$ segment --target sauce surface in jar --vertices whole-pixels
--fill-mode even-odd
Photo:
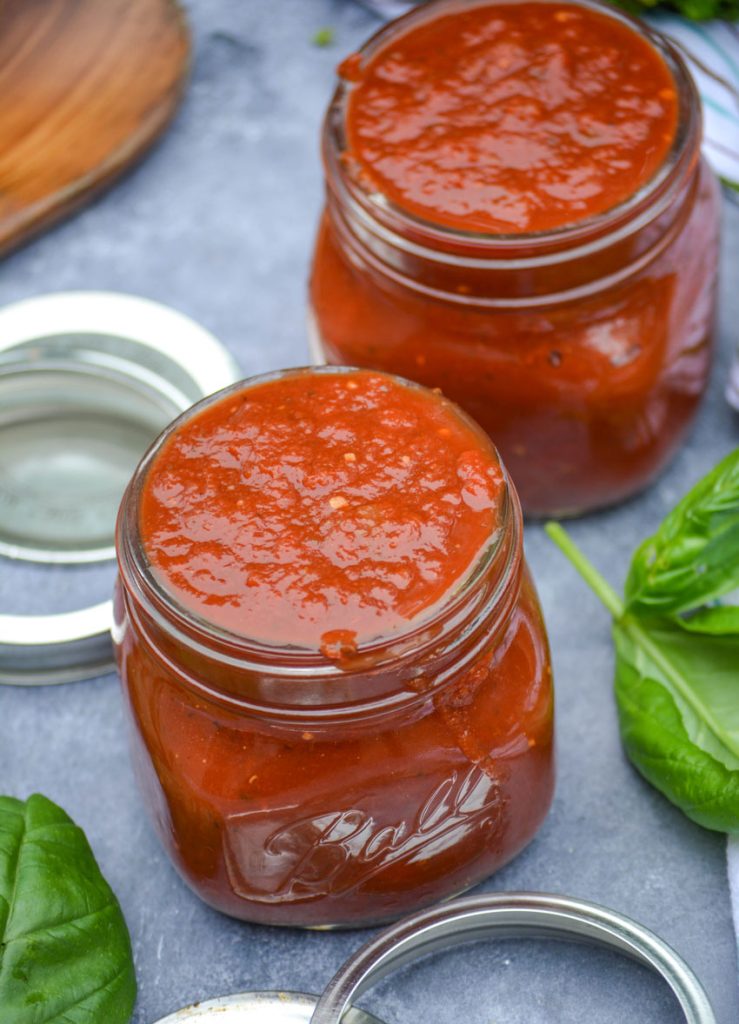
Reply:
[[[489,437],[441,395],[376,372],[324,368],[283,372],[237,386],[199,405],[169,427],[137,470],[120,509],[117,540],[120,575],[115,604],[115,645],[131,728],[133,761],[140,787],[161,841],[184,878],[208,904],[240,918],[269,924],[354,926],[387,920],[467,889],[508,861],[533,837],[549,807],[553,784],[552,681],[547,639],[535,591],[524,561],[520,507]]]
[[[351,57],[339,71],[353,83],[346,112],[347,160],[356,164],[355,173],[404,210],[434,223],[468,231],[509,234],[550,231],[602,213],[629,198],[653,177],[674,142],[679,98],[672,75],[661,55],[628,25],[590,8],[564,3],[519,2],[472,6],[417,24],[363,61]]]
[[[140,508],[142,541],[155,573],[182,604],[218,627],[276,645],[290,644],[318,650],[349,649],[400,630],[457,586],[496,533],[504,477],[493,446],[441,396],[376,373],[358,372],[283,375],[211,405],[186,422],[163,447],[149,470]]]

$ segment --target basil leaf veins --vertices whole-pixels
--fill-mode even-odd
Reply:
[[[695,822],[709,829],[739,834],[739,606],[714,602],[733,593],[739,586],[739,448],[696,485],[664,520],[657,532],[638,547],[631,561],[623,601],[585,558],[558,523],[547,524],[546,531],[584,577],[612,614],[616,657],[615,690],[622,741],[628,757],[644,777]]]
[[[59,807],[38,793],[25,801],[0,795],[0,1019],[6,1024],[128,1024],[137,994],[129,933],[118,901],[101,873],[83,831]]]

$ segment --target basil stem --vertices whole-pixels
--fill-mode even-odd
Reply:
[[[620,620],[624,611],[623,603],[614,590],[575,544],[561,525],[556,522],[548,522],[545,526],[545,530],[548,535],[565,555],[615,618]]]

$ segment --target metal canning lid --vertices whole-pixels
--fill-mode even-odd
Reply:
[[[439,907],[413,915],[382,932],[359,949],[339,970],[322,994],[311,1019],[311,1024],[338,1024],[353,1001],[388,973],[427,954],[447,949],[462,943],[493,937],[525,937],[576,940],[613,949],[649,967],[663,978],[675,996],[688,1024],[717,1024],[705,990],[689,966],[670,946],[647,928],[616,912],[589,902],[554,895],[535,893],[504,893],[456,900]]]
[[[118,504],[129,478],[148,445],[173,418],[200,399],[236,381],[240,375],[234,360],[212,334],[181,313],[144,298],[106,292],[67,292],[25,300],[0,310],[0,557],[51,566],[88,566],[114,559],[114,528]],[[97,601],[84,608],[50,614],[0,614],[0,682],[25,685],[68,681],[100,674],[113,666],[109,632],[113,613],[110,601]]]
[[[229,1024],[308,1024],[317,1002],[318,997],[301,993],[285,992],[249,992],[195,1004],[160,1020],[156,1024],[184,1024],[191,1021],[200,1024],[218,1023]],[[350,1009],[344,1017],[345,1024],[381,1024],[376,1017],[357,1009]]]

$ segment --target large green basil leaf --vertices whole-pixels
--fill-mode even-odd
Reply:
[[[691,490],[667,516],[655,534],[644,541],[635,551],[625,586],[626,610],[631,613],[649,616],[675,614],[696,608],[739,587],[739,448],[726,457]]]
[[[129,934],[119,904],[100,871],[85,836],[64,811],[43,796],[33,795],[25,802],[9,797],[0,797],[0,1019],[3,1024],[128,1024],[135,1003],[136,987]]]
[[[558,523],[547,524],[547,532],[582,575],[612,615],[616,657],[616,694],[624,748],[639,771],[693,820],[708,828],[739,834],[739,603],[731,594],[739,588],[739,448],[704,477],[667,516],[655,534],[642,543],[633,556],[625,588],[625,603],[582,553]],[[719,597],[732,603],[714,604]]]
[[[637,620],[626,616],[613,624],[616,653],[616,694],[623,740],[629,757],[646,778],[694,820],[708,828],[739,833],[739,636],[690,634],[670,620]]]
[[[616,675],[616,695],[622,741],[628,757],[643,776],[692,820],[706,828],[729,833],[739,833],[739,770],[729,768],[691,741],[675,702],[666,688],[655,680],[640,676],[627,661],[619,661]]]

